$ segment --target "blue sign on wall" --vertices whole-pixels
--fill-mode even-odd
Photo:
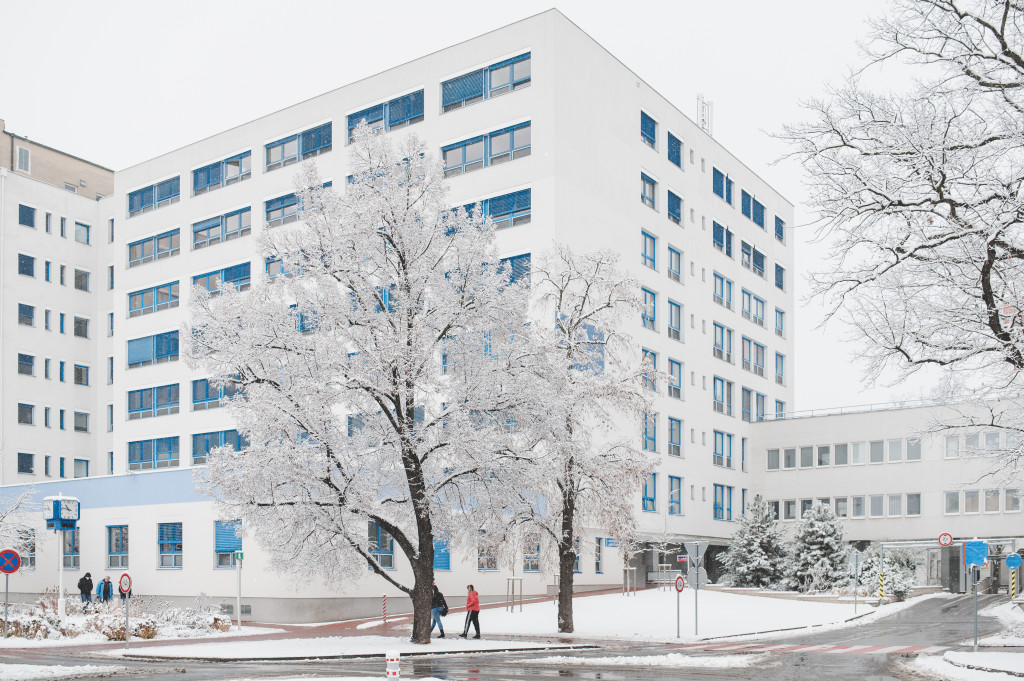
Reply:
[[[618,546],[616,540],[612,538],[607,538],[606,537],[605,542],[606,547],[613,548],[617,547]]]
[[[965,543],[965,565],[983,567],[987,565],[989,557],[989,550],[988,543],[983,541],[970,541]]]

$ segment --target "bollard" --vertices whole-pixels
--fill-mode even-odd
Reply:
[[[387,625],[387,598],[386,594],[382,594],[382,609],[383,623]]]
[[[400,653],[397,651],[390,651],[386,653],[386,678],[400,678],[401,673],[400,668]]]
[[[1017,579],[1018,569],[1014,568],[1016,569],[1011,569],[1010,578],[1010,587],[1009,592],[1011,601],[1015,599],[1017,594]]]
[[[882,605],[885,596],[884,587],[884,572],[879,572],[879,605]]]

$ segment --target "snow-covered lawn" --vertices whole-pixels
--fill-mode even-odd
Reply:
[[[672,653],[659,655],[602,657],[580,657],[556,656],[528,660],[529,664],[571,666],[628,666],[721,668],[742,667],[763,661],[768,655],[747,654],[719,655],[696,655]]]
[[[810,602],[734,594],[705,590],[698,595],[700,638],[741,634],[838,622],[854,616],[853,604]],[[581,597],[574,600],[575,636],[603,638],[627,638],[676,640],[676,592],[646,590],[629,597],[619,594]],[[481,630],[488,634],[556,635],[556,607],[550,602],[526,604],[521,611],[510,613],[502,609],[485,610],[480,614]],[[694,639],[694,591],[687,589],[681,596],[681,634],[684,639]],[[446,618],[447,629],[461,628],[463,613],[454,613]],[[860,605],[859,612],[865,613],[869,606]]]
[[[432,640],[430,645],[419,645],[411,643],[406,636],[397,637],[375,636],[344,636],[303,639],[289,639],[223,642],[181,645],[141,647],[125,651],[123,649],[104,651],[104,655],[116,657],[127,655],[134,657],[227,659],[258,659],[311,658],[347,655],[382,656],[393,650],[403,653],[441,653],[503,650],[546,649],[565,647],[560,645],[525,641],[460,639],[456,636]]]
[[[240,636],[251,636],[280,633],[283,629],[264,627],[244,627],[240,633],[234,627],[226,632],[216,631],[201,633],[189,629],[172,626],[165,626],[158,629],[158,634],[152,640],[168,640],[183,639],[200,640]],[[0,650],[10,648],[30,648],[72,646],[111,643],[106,637],[98,632],[93,631],[84,633],[78,636],[58,639],[30,639],[11,637],[4,639],[0,639]],[[130,641],[129,645],[141,640],[134,636]],[[69,617],[69,621],[75,618]],[[123,647],[123,641],[119,642]]]
[[[1024,674],[1024,653],[968,652],[948,651],[942,656],[923,656],[909,662],[908,666],[917,671],[952,681],[1010,681]],[[1003,670],[1012,674],[1001,673]]]
[[[1003,626],[1003,631],[996,635],[984,638],[979,641],[979,645],[989,647],[1016,646],[1024,646],[1024,612],[1016,605],[1012,603],[1005,603],[1000,605],[987,608],[979,614],[993,616],[999,619]]]
[[[49,666],[21,664],[0,664],[0,681],[25,681],[86,678],[101,675],[109,675],[121,671],[125,671],[129,668],[109,665]]]

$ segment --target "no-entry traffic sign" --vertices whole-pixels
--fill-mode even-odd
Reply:
[[[0,552],[0,573],[7,574],[11,574],[17,571],[21,565],[21,558],[19,553],[12,549],[6,549]]]
[[[951,546],[953,542],[953,538],[951,534],[947,533],[941,533],[938,538],[938,542],[940,546],[945,547]]]
[[[676,577],[675,583],[675,587],[678,592],[682,592],[685,587],[685,579],[680,575]]]

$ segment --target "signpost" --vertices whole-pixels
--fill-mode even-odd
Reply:
[[[707,573],[703,566],[703,556],[708,546],[709,541],[696,541],[692,542],[685,542],[684,545],[689,559],[688,562],[689,568],[687,572],[687,580],[694,591],[695,599],[695,636],[699,634],[698,603],[698,593],[701,587],[705,585],[707,581]]]
[[[240,632],[242,628],[241,621],[241,572],[243,557],[243,552],[240,550],[234,552],[234,558],[236,567],[237,583],[236,605],[237,617],[237,627]]]
[[[970,567],[971,571],[975,605],[974,622],[974,651],[977,652],[978,644],[978,585],[980,569],[988,566],[989,556],[989,544],[984,541],[973,540],[964,543],[964,559],[965,567]]]
[[[5,594],[4,621],[3,638],[7,639],[8,621],[9,587],[9,576],[20,568],[21,564],[21,558],[19,553],[12,549],[6,549],[0,552],[0,570],[5,576]]]
[[[1008,590],[1011,602],[1015,599],[1017,594],[1017,586],[1019,570],[1022,564],[1022,559],[1020,555],[1016,553],[1011,553],[1005,557],[1006,566],[1011,570]]]
[[[680,596],[685,587],[685,582],[681,574],[675,578],[675,588],[677,592],[677,639],[681,637],[681,615]]]
[[[80,501],[74,497],[65,497],[61,494],[44,498],[44,511],[47,529],[52,529],[61,534],[58,543],[59,576],[57,605],[60,624],[64,624],[66,613],[63,579],[64,555],[64,544],[67,530],[74,531],[80,516]]]
[[[854,599],[854,615],[857,611],[857,607],[859,586],[859,577],[861,570],[862,551],[854,550],[850,553],[849,562],[850,571],[853,585]]]
[[[129,632],[129,603],[130,599],[129,594],[131,590],[131,579],[128,573],[123,573],[119,580],[119,590],[122,595],[122,599],[125,604],[125,649],[128,649],[130,635]]]

